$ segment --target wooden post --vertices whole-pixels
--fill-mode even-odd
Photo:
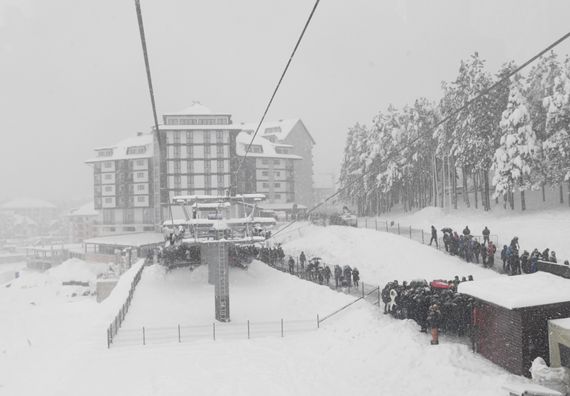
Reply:
[[[284,332],[283,319],[281,319],[281,337],[284,337]]]
[[[181,341],[181,337],[180,324],[178,324],[178,342],[180,343]]]
[[[412,228],[410,224],[409,229],[410,240],[411,238],[412,240]]]
[[[250,322],[251,321],[247,320],[247,331],[248,339],[250,339]]]
[[[320,327],[319,313],[318,315],[317,313],[317,329],[321,328]]]
[[[215,342],[216,338],[215,325],[215,321],[213,324],[213,339]]]
[[[362,287],[362,296],[364,299],[365,294],[364,287],[364,282],[361,283]]]
[[[144,325],[142,328],[143,344],[144,345],[146,345],[145,328]]]
[[[401,224],[397,223],[398,235],[400,235],[400,225]]]
[[[380,309],[380,303],[381,297],[380,288],[378,285],[378,289],[377,300],[378,306]]]
[[[425,244],[424,237],[424,231],[422,228],[422,244]]]
[[[388,232],[389,231],[388,226],[388,222],[386,219],[385,224],[386,228],[386,232]]]

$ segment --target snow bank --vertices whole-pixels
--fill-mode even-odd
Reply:
[[[298,256],[303,250],[308,258],[315,256],[322,257],[325,263],[329,265],[347,265],[358,268],[363,282],[382,286],[388,282],[396,279],[400,281],[421,278],[428,280],[439,279],[453,279],[454,275],[463,276],[473,275],[475,279],[482,279],[499,276],[496,272],[484,268],[476,264],[467,263],[455,257],[449,256],[426,245],[422,245],[414,241],[400,236],[373,230],[339,226],[320,227],[311,225],[285,235],[286,241],[283,245],[286,254]],[[304,237],[292,239],[300,231]]]

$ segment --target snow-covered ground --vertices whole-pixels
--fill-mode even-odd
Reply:
[[[51,272],[26,276],[0,292],[0,394],[13,395],[188,395],[292,395],[376,394],[397,395],[505,395],[501,384],[526,382],[524,378],[513,376],[470,351],[469,346],[457,340],[443,336],[438,347],[429,346],[429,335],[421,333],[414,322],[396,320],[383,314],[373,305],[361,302],[322,323],[319,330],[290,335],[245,339],[204,339],[188,342],[105,348],[105,329],[123,301],[136,268],[131,268],[123,277],[111,296],[100,305],[91,297],[69,297],[54,280],[60,276]],[[493,272],[456,260],[405,238],[375,231],[340,227],[299,226],[287,235],[285,248],[319,255],[331,264],[350,264],[359,268],[364,282],[383,284],[387,280],[462,276],[472,274],[477,278],[501,276]],[[326,314],[351,301],[351,297],[274,270],[254,261],[249,271],[232,270],[230,275],[231,311],[233,321],[239,322],[247,319],[312,318],[317,313]],[[145,269],[123,328],[174,323],[211,323],[214,303],[213,287],[206,284],[206,268],[199,268],[193,274],[180,270],[166,274],[158,267],[152,266]],[[81,272],[78,267],[68,271]]]
[[[454,210],[447,212],[440,208],[429,207],[417,212],[411,213],[390,213],[380,217],[379,221],[392,221],[399,222],[403,225],[422,229],[429,231],[432,224],[439,230],[444,227],[450,227],[460,232],[467,224],[473,233],[480,235],[484,227],[488,226],[492,234],[498,235],[501,245],[508,244],[514,236],[518,236],[521,249],[531,251],[537,247],[541,252],[547,247],[555,251],[560,262],[566,259],[570,260],[570,245],[567,238],[570,234],[570,208],[560,208],[544,210],[531,210],[524,212],[514,212],[502,210],[495,210],[491,212],[485,212],[481,210],[468,209]]]

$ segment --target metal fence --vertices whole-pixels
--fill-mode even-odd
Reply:
[[[224,322],[214,322],[202,325],[177,325],[161,327],[144,326],[137,328],[122,328],[116,339],[115,346],[154,345],[172,343],[183,343],[206,339],[217,340],[247,339],[269,337],[282,337],[299,333],[303,333],[317,330],[319,326],[319,316],[312,320],[295,320],[283,319],[272,321],[266,321]]]
[[[113,342],[124,320],[130,306],[131,302],[133,298],[134,292],[141,278],[144,267],[148,264],[148,260],[145,260],[145,262],[137,272],[131,283],[131,286],[126,300],[123,304],[118,313],[107,329],[107,346],[109,349]]]

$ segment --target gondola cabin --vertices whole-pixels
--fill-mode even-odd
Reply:
[[[539,272],[531,274],[514,276],[499,276],[488,279],[459,283],[458,292],[474,297],[472,342],[474,350],[491,361],[517,375],[530,376],[529,369],[533,360],[540,355],[549,364],[548,320],[570,317],[570,280],[548,273]]]

